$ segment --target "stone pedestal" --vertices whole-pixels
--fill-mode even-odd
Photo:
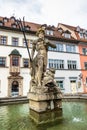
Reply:
[[[62,109],[60,108],[58,109],[57,109],[49,111],[48,110],[43,112],[41,112],[39,113],[31,109],[30,110],[29,116],[36,124],[40,125],[47,124],[51,124],[49,123],[53,124],[51,123],[61,122],[63,118],[62,117]]]
[[[57,93],[49,92],[51,93],[40,93],[42,94],[37,93],[29,92],[28,96],[29,100],[30,116],[35,122],[39,123],[43,122],[43,123],[47,122],[54,121],[61,118],[62,116],[62,100],[59,94]]]
[[[29,105],[30,109],[31,109],[37,112],[43,112],[48,110],[59,109],[57,108],[62,108],[62,100],[59,96],[59,94],[48,93],[44,93],[40,94],[29,92],[28,96],[29,100]]]

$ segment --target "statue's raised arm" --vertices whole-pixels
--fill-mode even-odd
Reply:
[[[56,48],[56,44],[55,44],[51,42],[47,39],[45,41],[48,46],[49,47]]]

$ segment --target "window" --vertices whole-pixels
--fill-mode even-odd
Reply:
[[[1,92],[1,79],[0,81],[0,94]]]
[[[87,55],[87,49],[86,48],[82,48],[82,54]]]
[[[84,36],[83,32],[80,32],[79,34],[80,38],[84,38]]]
[[[13,36],[12,41],[12,45],[14,46],[18,46],[18,38],[14,38]]]
[[[1,20],[0,22],[0,26],[3,26],[4,24]]]
[[[71,38],[71,34],[64,33],[64,37],[67,38]]]
[[[53,51],[57,51],[57,49],[55,48],[53,48],[49,46],[48,50]]]
[[[0,36],[0,44],[6,45],[7,43],[7,37],[5,36]]]
[[[6,22],[4,23],[8,22],[8,18],[4,17],[6,18],[3,18],[3,22]]]
[[[6,65],[6,58],[4,57],[0,57],[0,67],[5,67]]]
[[[64,90],[64,84],[62,80],[58,81],[56,81],[56,82],[58,86],[61,90]]]
[[[33,42],[34,41],[30,39],[29,42],[29,44],[30,42],[29,47],[32,47]]]
[[[26,47],[26,43],[24,39],[23,40],[23,46]],[[29,40],[27,39],[26,38],[27,44],[29,44]]]
[[[56,48],[49,47],[49,50],[52,51],[58,51],[62,52],[64,49],[63,48],[63,44],[61,43],[56,43]]]
[[[49,59],[49,68],[53,68],[54,64],[54,60],[53,59]]]
[[[48,62],[49,64],[49,68],[62,69],[64,69],[64,60],[51,59],[47,60],[50,62]]]
[[[66,45],[66,52],[76,52],[76,46],[74,45]]]
[[[86,78],[86,88],[87,86],[87,76]]]
[[[87,39],[87,34],[84,34],[85,39]]]
[[[56,47],[57,51],[63,51],[63,44],[56,44]]]
[[[28,68],[29,66],[29,59],[23,59],[23,67],[24,67]]]
[[[10,18],[12,22],[15,22],[15,17],[13,16]]]
[[[84,67],[87,71],[87,62],[84,62]]]
[[[14,28],[16,28],[18,26],[15,24],[10,25]]]
[[[76,66],[77,62],[75,61],[68,60],[67,62],[68,68],[69,69],[77,69],[77,64]]]
[[[30,30],[31,27],[27,25],[26,27],[25,25],[25,30]]]
[[[19,57],[12,57],[12,66],[19,66]]]
[[[66,38],[71,38],[71,32],[68,30],[65,31],[61,34]]]
[[[51,30],[46,30],[46,34],[49,35],[53,35],[53,31]]]
[[[58,28],[58,31],[62,33],[63,31],[63,29],[62,28]]]

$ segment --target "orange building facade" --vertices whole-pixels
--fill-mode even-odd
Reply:
[[[82,82],[84,93],[87,93],[87,44],[86,46],[83,42],[81,45],[80,43],[78,47],[79,47],[80,58],[81,72],[82,72],[79,78],[81,78],[79,79],[83,81]]]

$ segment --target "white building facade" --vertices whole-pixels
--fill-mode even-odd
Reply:
[[[0,25],[0,98],[4,97],[23,96],[27,96],[27,94],[29,90],[30,75],[29,64],[29,58],[23,35],[22,32],[14,27],[13,28],[9,27],[7,28]],[[77,40],[68,40],[56,38],[51,38],[52,36],[49,37],[49,33],[48,36],[50,40],[50,42],[53,42],[58,47],[55,49],[49,48],[48,55],[48,64],[47,68],[49,69],[51,67],[56,69],[55,78],[56,81],[58,85],[61,89],[63,93],[76,93],[83,92],[83,89],[81,83],[81,79],[79,79],[79,75],[81,74],[80,59],[79,55],[78,44],[76,41]],[[29,49],[31,52],[32,41],[36,39],[36,34],[35,30],[32,34],[32,31],[26,33],[27,42],[28,42]],[[53,33],[50,34],[53,35]]]
[[[58,48],[56,49],[51,49],[50,47],[50,50],[48,54],[48,67],[52,67],[56,68],[55,80],[57,81],[59,87],[61,88],[62,92],[67,93],[79,93],[83,91],[83,89],[81,85],[81,79],[79,77],[81,73],[80,60],[79,54],[78,45],[73,42],[72,43],[66,42],[56,41],[57,47],[59,47],[59,50]]]
[[[29,71],[29,58],[28,54],[27,49],[24,42],[23,41],[24,38],[22,33],[14,32],[7,30],[9,31],[4,30],[0,30],[0,42],[1,40],[0,49],[0,97],[5,97],[18,96],[26,96],[28,91],[29,91],[30,72]],[[35,36],[29,35],[27,35],[26,38],[31,41],[35,39]],[[19,53],[19,57],[18,58],[18,53]],[[10,54],[13,53],[12,55]],[[17,54],[15,54],[16,52]]]

